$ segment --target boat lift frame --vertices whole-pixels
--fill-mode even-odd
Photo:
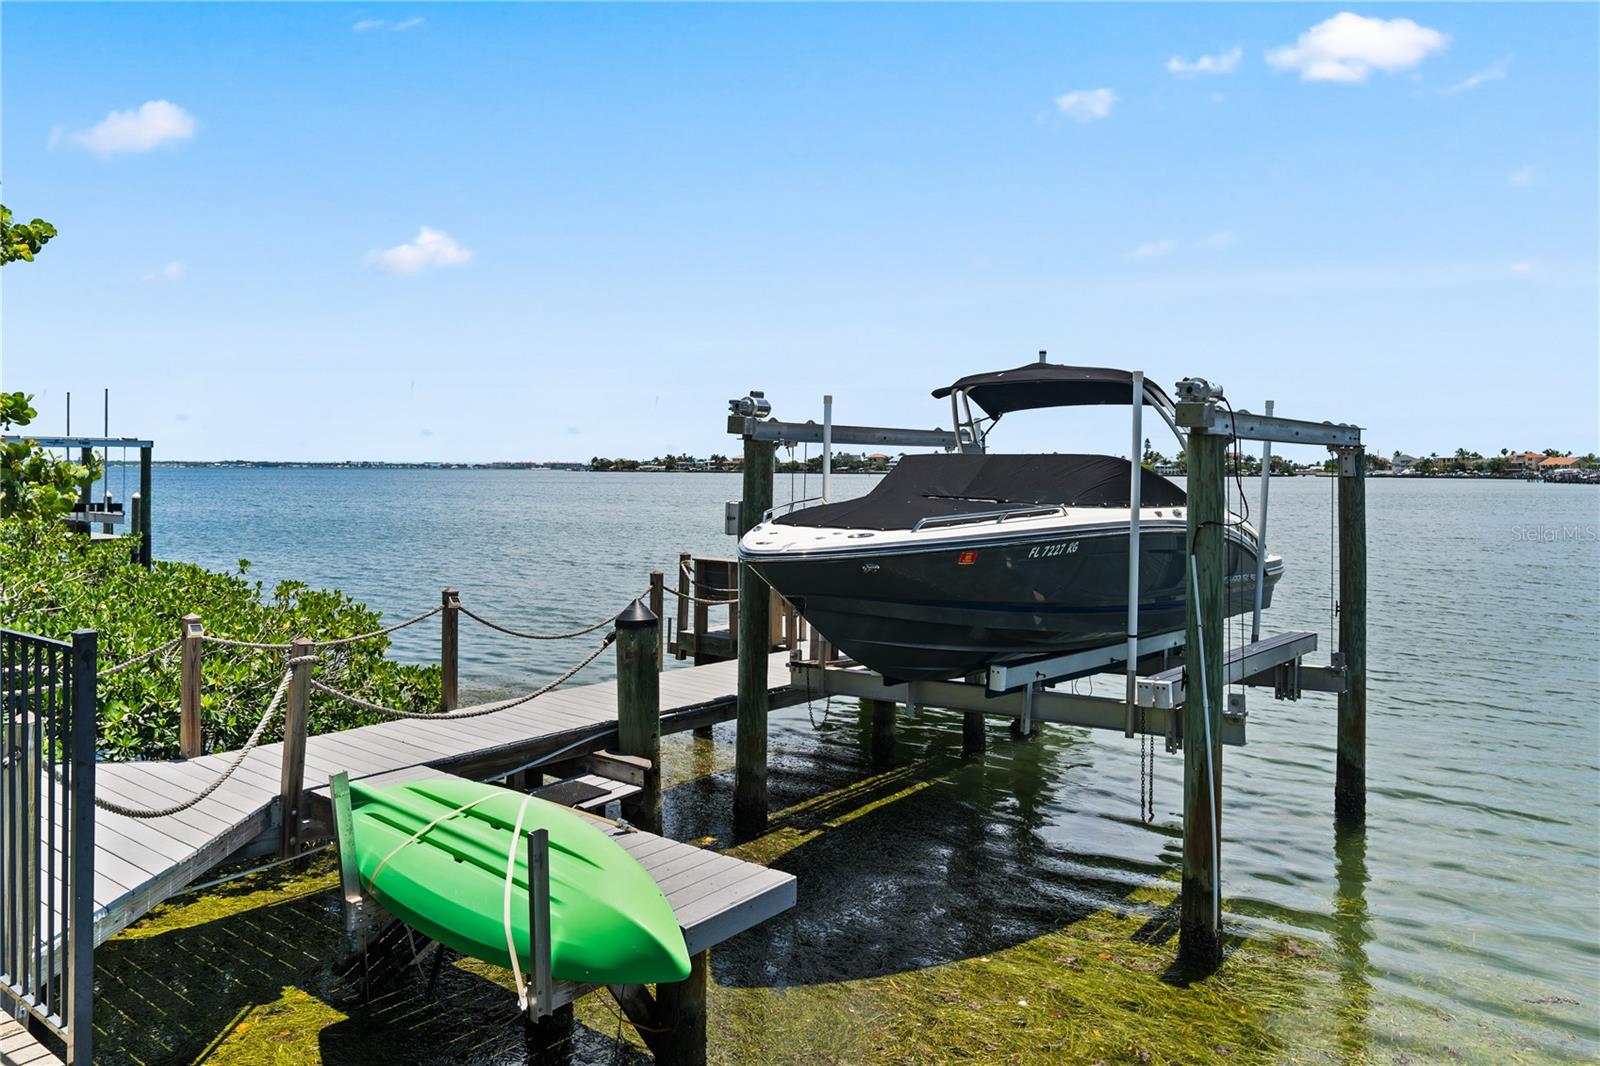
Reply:
[[[1271,688],[1275,699],[1295,700],[1306,690],[1338,695],[1335,816],[1343,824],[1360,824],[1365,817],[1366,591],[1364,447],[1358,425],[1278,417],[1270,400],[1261,416],[1226,405],[1221,389],[1200,378],[1184,378],[1169,409],[1146,393],[1143,372],[1133,373],[1128,626],[1125,642],[990,670],[962,681],[894,683],[836,656],[818,636],[809,658],[790,661],[794,685],[814,693],[857,696],[874,714],[874,760],[882,738],[892,751],[894,705],[940,705],[965,711],[963,750],[983,750],[982,716],[1012,717],[1016,732],[1026,737],[1036,720],[1166,737],[1168,750],[1184,749],[1184,837],[1179,960],[1208,969],[1221,961],[1220,838],[1222,745],[1243,744],[1246,716],[1243,700],[1226,698],[1230,684]],[[1273,443],[1326,446],[1338,459],[1339,645],[1323,666],[1303,662],[1317,646],[1317,634],[1303,631],[1260,637],[1266,547],[1264,514],[1257,532],[1258,557],[1250,642],[1227,651],[1218,640],[1226,613],[1227,446],[1248,440],[1262,442],[1261,496],[1266,509]],[[1138,620],[1139,483],[1142,467],[1141,407],[1148,397],[1183,445],[1188,461],[1186,556],[1191,587],[1184,631],[1141,637]],[[727,429],[746,441],[745,489],[736,530],[742,535],[771,507],[771,442],[863,443],[983,451],[983,433],[974,421],[963,426],[955,405],[956,432],[831,426],[831,402],[825,403],[825,426],[774,421],[761,393],[733,402]],[[766,646],[753,622],[750,634],[740,633],[741,679],[735,824],[765,825],[765,691],[756,692],[753,645]],[[1051,690],[1051,683],[1103,672],[1119,672],[1126,680],[1122,699]],[[766,588],[741,564],[740,598],[764,606]],[[1141,675],[1141,663],[1194,649],[1194,660]]]

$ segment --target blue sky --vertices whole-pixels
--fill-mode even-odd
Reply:
[[[3,199],[23,217],[46,216],[62,233],[34,263],[4,270],[2,384],[38,394],[41,432],[59,431],[67,389],[90,411],[111,387],[114,432],[153,436],[165,458],[549,459],[735,449],[722,423],[726,398],[764,387],[784,417],[820,417],[820,394],[832,391],[841,421],[933,426],[948,413],[926,391],[963,373],[1020,364],[1044,347],[1057,361],[1142,368],[1165,383],[1195,373],[1224,383],[1237,406],[1363,423],[1376,450],[1600,449],[1596,6],[962,6],[6,5],[3,11]],[[1125,451],[1119,421],[1019,415],[1001,448]]]

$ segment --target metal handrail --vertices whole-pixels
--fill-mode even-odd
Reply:
[[[918,520],[910,531],[914,533],[929,525],[951,525],[992,520],[1000,524],[1011,518],[1033,515],[1064,514],[1067,508],[1059,505],[1043,505],[1001,509],[990,511],[938,516],[929,516]]]
[[[769,508],[761,514],[761,522],[766,522],[780,514],[799,507],[804,504],[824,502],[826,497],[818,496],[788,501]]]

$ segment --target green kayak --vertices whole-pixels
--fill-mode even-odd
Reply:
[[[449,778],[378,787],[351,784],[355,852],[362,885],[385,909],[419,931],[467,955],[509,968],[505,920],[505,883],[513,829],[524,794],[496,786]],[[681,981],[690,975],[690,960],[674,912],[653,879],[622,847],[585,818],[546,800],[529,800],[516,856],[511,903],[512,934],[523,973],[531,972],[527,872],[527,834],[540,827],[548,831],[550,866],[551,959],[553,978],[592,984],[638,984]],[[441,821],[408,844],[407,839],[440,817]]]

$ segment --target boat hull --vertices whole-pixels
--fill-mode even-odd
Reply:
[[[989,667],[1108,645],[1126,639],[1128,538],[1126,526],[1095,531],[1057,529],[1026,536],[983,538],[883,551],[740,553],[757,574],[794,605],[810,624],[845,654],[894,682],[947,679],[984,671]],[[1181,630],[1185,624],[1186,540],[1182,523],[1141,529],[1139,634],[1146,637]],[[1229,536],[1228,614],[1253,610],[1256,563],[1254,542]],[[1262,601],[1268,605],[1282,565],[1273,559]]]

